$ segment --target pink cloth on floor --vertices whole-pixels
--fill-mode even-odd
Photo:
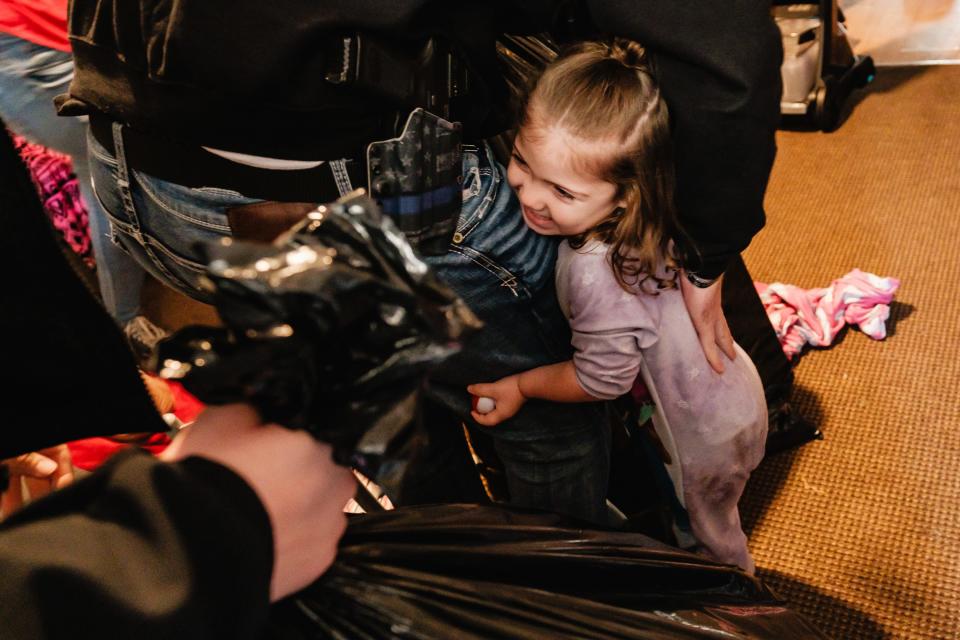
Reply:
[[[900,283],[897,278],[882,277],[855,269],[825,288],[804,289],[779,282],[770,284],[756,282],[755,286],[773,325],[786,355],[791,358],[798,354],[807,343],[813,346],[829,346],[839,331],[847,324],[855,324],[870,337],[879,340],[886,337],[886,322],[890,312],[889,305]]]

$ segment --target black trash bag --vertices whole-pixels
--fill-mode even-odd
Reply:
[[[735,568],[669,547],[639,534],[593,530],[556,515],[495,506],[441,505],[416,507],[352,517],[334,565],[318,581],[273,609],[268,637],[291,639],[336,639],[366,640],[394,638],[440,639],[553,638],[767,638],[780,640],[824,638],[802,615],[792,611],[762,583]]]
[[[328,206],[321,206],[271,244],[226,240],[204,247],[208,264],[206,282],[226,328],[188,327],[160,345],[157,367],[162,378],[181,380],[187,389],[207,404],[247,401],[255,406],[264,420],[307,431],[333,446],[336,461],[357,468],[390,491],[396,489],[418,441],[418,397],[427,369],[458,350],[458,340],[481,325],[474,315],[420,260],[391,221],[361,191]]]

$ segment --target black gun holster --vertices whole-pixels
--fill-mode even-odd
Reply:
[[[412,109],[401,132],[397,137],[368,144],[366,156],[370,193],[420,253],[430,256],[445,253],[455,229],[460,210],[462,174],[460,146],[462,137],[460,124],[448,121],[451,99],[468,93],[470,86],[469,73],[459,57],[442,41],[432,37],[416,45],[401,44],[365,34],[350,34],[341,38],[330,54],[326,80],[333,84],[350,86]]]

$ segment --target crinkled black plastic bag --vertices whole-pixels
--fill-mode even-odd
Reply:
[[[303,221],[269,245],[227,239],[207,247],[207,283],[226,329],[190,327],[161,345],[157,364],[162,377],[179,380],[202,401],[213,404],[241,401],[252,402],[265,420],[304,430],[333,445],[337,462],[357,467],[383,485],[393,489],[416,441],[418,395],[427,370],[457,350],[460,337],[480,326],[474,315],[420,260],[390,220],[366,197],[357,194],[311,212]]]
[[[296,639],[337,639],[366,640],[396,638],[436,639],[693,638],[767,638],[781,640],[821,638],[825,637],[758,581],[735,568],[669,547],[639,534],[586,529],[560,516],[494,506],[442,505],[406,508],[352,518],[333,567],[314,584],[274,609],[270,637]]]

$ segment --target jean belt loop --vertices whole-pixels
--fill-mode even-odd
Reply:
[[[331,161],[330,160],[329,165],[334,178],[335,183],[341,197],[342,197],[353,191],[353,187],[351,183],[350,177],[346,167],[346,160],[340,159]]]
[[[121,123],[114,121],[111,126],[115,156],[117,160],[117,184],[128,220],[139,237],[140,227],[130,188],[130,175],[126,157],[122,131],[124,127]]]

